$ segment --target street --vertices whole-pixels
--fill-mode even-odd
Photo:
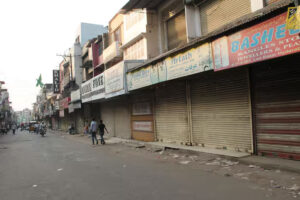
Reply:
[[[280,192],[270,197],[270,191],[261,189],[253,182],[213,173],[202,169],[195,164],[186,165],[166,160],[158,159],[157,154],[145,151],[138,151],[120,144],[112,144],[93,146],[89,143],[77,141],[57,133],[50,132],[44,137],[32,133],[18,131],[15,136],[11,133],[0,137],[0,200],[9,200],[28,199],[32,200],[51,199],[98,199],[105,200],[122,199],[126,200],[141,199],[145,200],[162,199],[196,199],[211,200],[220,199],[224,200],[271,199],[295,199],[294,197]]]

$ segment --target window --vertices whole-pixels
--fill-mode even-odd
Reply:
[[[167,32],[168,50],[173,49],[187,42],[186,29],[185,17],[185,13],[186,12],[182,11],[181,12],[167,21]]]
[[[103,54],[103,46],[102,42],[100,43],[99,43],[98,56],[99,56]]]
[[[160,11],[161,13],[161,21],[163,26],[162,28],[164,35],[161,36],[165,39],[164,45],[165,43],[164,49],[170,50],[175,48],[187,42],[186,26],[185,17],[185,11],[184,7],[183,2],[182,0],[176,0],[166,6],[167,7]]]
[[[114,41],[122,42],[121,41],[121,31],[120,27],[118,28],[114,31]]]
[[[127,60],[134,60],[147,59],[147,57],[145,53],[145,39],[141,39],[126,49],[125,48],[124,55],[124,59]]]

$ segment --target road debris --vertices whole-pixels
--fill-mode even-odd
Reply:
[[[57,169],[57,171],[62,171],[63,169],[64,168],[61,168]]]
[[[192,161],[189,161],[185,160],[187,161],[181,161],[178,163],[183,164],[185,165],[190,163]]]

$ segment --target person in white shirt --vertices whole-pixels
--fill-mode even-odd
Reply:
[[[94,140],[96,140],[96,144],[98,144],[98,140],[96,135],[97,131],[97,127],[98,129],[97,124],[97,123],[93,117],[90,127],[90,131],[92,134],[92,142],[94,146],[94,143],[95,145]]]

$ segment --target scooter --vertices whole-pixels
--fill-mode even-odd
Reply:
[[[41,129],[40,127],[39,133],[40,133],[43,138],[46,133],[46,127],[42,127]]]

